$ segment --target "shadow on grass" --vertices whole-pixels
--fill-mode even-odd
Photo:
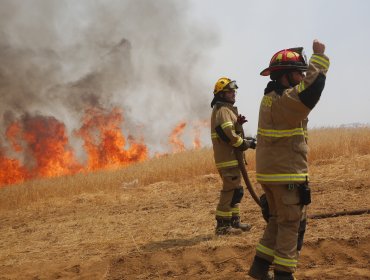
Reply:
[[[159,241],[151,242],[140,247],[141,250],[145,251],[149,251],[161,249],[167,249],[179,247],[186,247],[193,246],[200,243],[205,241],[212,240],[216,236],[212,234],[206,234],[204,235],[200,235],[187,239],[168,239],[161,241]]]

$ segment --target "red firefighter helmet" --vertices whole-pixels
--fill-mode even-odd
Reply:
[[[297,48],[284,49],[278,52],[273,55],[270,62],[269,67],[263,70],[260,75],[264,76],[268,76],[273,72],[281,70],[292,70],[307,71],[308,66],[305,54],[304,54],[302,47]]]

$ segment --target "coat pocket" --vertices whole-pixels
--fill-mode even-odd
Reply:
[[[282,202],[286,205],[296,205],[300,204],[300,201],[299,192],[296,186],[293,187],[295,188],[291,190],[287,190],[283,196],[282,197]],[[288,186],[287,187],[288,189]]]

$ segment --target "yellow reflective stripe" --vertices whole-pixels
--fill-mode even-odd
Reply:
[[[267,129],[258,128],[257,134],[259,135],[271,137],[291,137],[297,135],[304,135],[304,133],[303,128],[297,128],[285,130],[281,130]]]
[[[240,213],[240,209],[238,208],[231,208],[232,215],[233,214],[239,214]]]
[[[222,130],[223,129],[227,127],[233,126],[233,123],[231,122],[226,122],[222,124],[221,125]]]
[[[219,168],[224,168],[229,167],[238,166],[238,162],[237,160],[233,160],[231,161],[216,163],[216,167]]]
[[[325,67],[323,68],[327,70],[328,69],[328,65],[325,64],[320,61],[315,59],[311,59],[311,63],[312,62],[316,63],[322,66],[323,67]]]
[[[243,143],[243,139],[240,137],[239,138],[235,144],[233,144],[234,147],[238,147]]]
[[[313,58],[320,61],[324,64],[327,65],[328,68],[330,64],[330,61],[327,59],[321,56],[313,54],[311,58],[311,59]]]
[[[211,133],[211,139],[215,139],[218,138],[218,134],[216,133]]]
[[[239,140],[232,146],[236,147],[240,146],[243,142],[243,139],[241,138],[237,139]],[[219,138],[218,134],[216,133],[211,133],[211,139],[215,139]]]
[[[276,182],[283,181],[306,181],[306,177],[308,177],[308,173],[292,174],[263,174],[257,173],[256,176],[258,181],[271,182],[278,181]]]
[[[305,86],[304,81],[301,81],[298,86],[298,93],[300,93],[305,90]]]
[[[232,217],[232,212],[230,211],[231,212],[227,212],[216,210],[216,216],[230,218]]]
[[[312,55],[311,60],[310,58],[310,62],[314,62],[320,65],[326,69],[328,69],[330,65],[330,64],[329,60],[328,60],[323,57],[316,55]]]
[[[266,247],[259,243],[256,248],[256,250],[260,252],[269,256],[275,257],[274,256],[274,250],[270,249],[271,248]]]
[[[275,255],[274,258],[274,259],[273,263],[278,264],[283,266],[292,267],[296,267],[297,265],[297,260],[293,259],[289,259],[278,257],[280,256]]]
[[[307,140],[308,138],[308,134],[307,130],[304,130],[304,135]]]

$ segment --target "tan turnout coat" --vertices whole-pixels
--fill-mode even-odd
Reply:
[[[217,169],[222,169],[236,167],[238,166],[238,162],[234,150],[235,147],[239,147],[243,142],[244,131],[241,125],[237,121],[238,111],[236,106],[235,108],[232,104],[221,102],[217,102],[213,108],[211,119],[211,135],[213,146],[214,153],[214,157]],[[225,135],[230,141],[229,143],[221,139],[219,135],[216,131],[216,127],[219,127]]]
[[[307,136],[307,117],[311,110],[302,103],[299,97],[300,92],[309,87],[315,80],[320,73],[326,75],[329,65],[329,60],[326,55],[312,54],[306,76],[302,82],[294,87],[287,89],[280,95],[274,91],[265,94],[260,104],[259,119],[257,137],[256,162],[256,174],[258,183],[271,184],[284,184],[304,182],[308,176],[307,153],[308,153]]]

